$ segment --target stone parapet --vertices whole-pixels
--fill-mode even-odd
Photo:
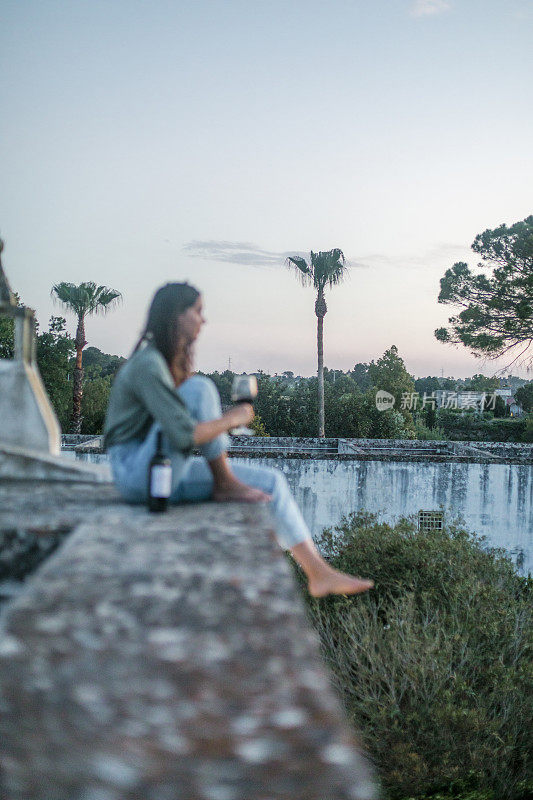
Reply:
[[[328,439],[289,437],[257,437],[241,436],[231,438],[229,455],[234,457],[284,459],[288,458],[342,461],[407,461],[418,462],[422,461],[480,463],[510,463],[533,464],[533,446],[529,444],[519,444],[475,442],[371,439]],[[80,461],[104,455],[101,436],[87,437],[82,441],[73,444],[68,439],[63,440],[63,450],[74,449]]]
[[[61,433],[58,421],[47,394],[36,364],[36,323],[33,309],[18,305],[17,299],[10,286],[2,266],[1,255],[5,244],[0,239],[0,316],[6,316],[12,320],[14,337],[13,348],[13,359],[0,359],[0,417],[2,421],[0,432],[0,444],[24,448],[39,453],[47,453],[59,455]]]
[[[143,508],[122,505],[111,487],[41,483],[23,488],[20,482],[0,483],[0,531],[11,525],[26,496],[30,507],[17,520],[23,526],[34,519],[50,528],[63,524],[70,509],[78,508],[71,520],[75,530],[28,581],[21,595],[5,607],[0,632],[0,796],[14,800],[337,800],[367,800],[377,796],[374,783],[333,692],[288,563],[273,541],[272,525],[266,506],[213,503],[175,508],[165,515],[151,515]]]
[[[73,450],[80,445],[95,439],[95,435],[79,434],[61,434],[61,450],[65,451],[69,450]],[[97,437],[100,442],[101,437]]]
[[[108,464],[96,465],[91,465],[70,460],[65,457],[57,456],[21,447],[11,446],[0,442],[0,480],[18,479],[23,480],[72,481],[95,483],[105,483],[111,481],[111,473]]]

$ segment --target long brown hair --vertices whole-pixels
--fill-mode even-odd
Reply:
[[[161,352],[171,370],[174,365],[177,369],[177,375],[173,372],[174,378],[181,382],[191,375],[193,358],[192,343],[185,340],[179,325],[179,316],[194,304],[201,294],[197,289],[186,283],[168,283],[157,290],[151,303],[148,313],[147,321],[142,334],[133,351],[137,351],[143,341],[149,341]]]

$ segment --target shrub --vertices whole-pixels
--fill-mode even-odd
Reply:
[[[438,423],[445,432],[445,437],[451,440],[470,441],[517,442],[528,441],[523,438],[525,434],[527,423],[527,417],[501,419],[493,417],[492,412],[484,412],[482,416],[471,413],[463,413],[446,409],[438,409]]]
[[[253,432],[256,437],[270,437],[266,430],[260,415],[256,414],[253,419],[249,427]]]
[[[83,388],[81,433],[85,434],[91,434],[98,435],[102,433],[113,379],[111,376],[104,376],[98,374],[90,376],[84,380]]]
[[[435,426],[431,428],[426,425],[423,420],[419,418],[414,421],[415,438],[419,440],[444,441],[446,438],[443,428]]]
[[[441,531],[419,532],[412,521],[403,519],[394,527],[378,522],[376,515],[352,514],[336,530],[326,529],[318,545],[335,566],[345,571],[374,578],[376,588],[362,597],[309,600],[309,609],[350,719],[361,730],[366,747],[377,764],[388,798],[440,796],[501,800],[527,796],[526,782],[531,780],[527,760],[531,714],[531,580],[521,578],[501,551],[484,549],[483,540],[454,525]],[[454,787],[464,787],[459,794],[453,794]]]
[[[524,430],[522,436],[522,441],[526,443],[533,443],[533,415],[528,415],[527,420],[526,418]]]

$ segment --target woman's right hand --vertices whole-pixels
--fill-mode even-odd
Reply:
[[[223,416],[228,422],[228,430],[241,426],[245,426],[253,420],[254,416],[254,410],[252,405],[248,403],[239,403],[239,404],[225,412]]]
[[[193,439],[193,443],[198,446],[211,441],[221,434],[238,427],[247,425],[254,418],[254,413],[253,406],[248,403],[242,403],[228,410],[220,417],[214,420],[198,423],[194,430]]]

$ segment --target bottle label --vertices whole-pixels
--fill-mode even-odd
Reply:
[[[167,498],[171,495],[172,479],[172,469],[170,465],[156,465],[151,468],[150,485],[150,493],[152,497],[161,498]]]

